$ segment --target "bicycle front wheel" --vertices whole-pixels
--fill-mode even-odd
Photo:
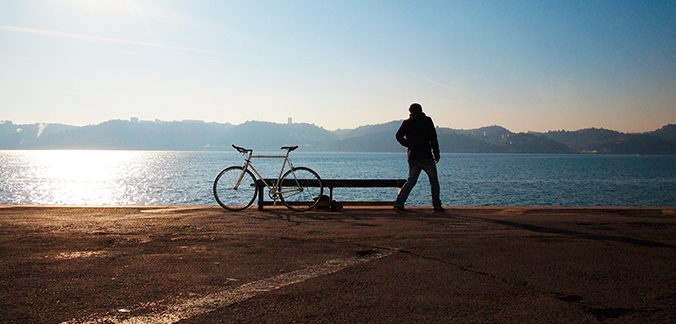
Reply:
[[[279,196],[282,203],[290,209],[296,211],[306,211],[315,207],[323,193],[323,189],[319,175],[314,171],[308,168],[302,167],[298,167],[287,171],[282,178],[279,188]]]
[[[250,206],[256,198],[257,191],[253,174],[248,170],[244,171],[243,167],[234,166],[224,169],[216,178],[213,187],[214,196],[219,205],[227,210],[236,211],[242,210]]]

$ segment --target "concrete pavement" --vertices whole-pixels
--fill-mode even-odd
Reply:
[[[0,206],[0,323],[266,323],[381,323],[394,322],[451,323],[676,323],[676,208],[546,208],[512,207],[450,208],[444,213],[433,213],[430,208],[414,208],[401,215],[388,208],[345,209],[340,212],[316,211],[296,213],[278,207],[261,212],[253,209],[235,213],[210,206],[54,207],[40,206]]]

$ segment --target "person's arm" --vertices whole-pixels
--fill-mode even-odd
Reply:
[[[407,147],[408,147],[408,142],[406,136],[405,125],[406,121],[404,121],[396,133],[396,139],[402,146]]]
[[[435,162],[439,163],[440,157],[440,151],[439,146],[438,139],[435,127],[433,122],[430,117],[430,135],[429,133],[430,142],[433,152]]]

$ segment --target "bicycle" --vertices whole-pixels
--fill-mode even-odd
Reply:
[[[231,146],[244,156],[244,166],[232,166],[221,171],[214,181],[213,190],[215,198],[219,205],[227,210],[236,211],[248,208],[254,201],[257,195],[257,181],[261,181],[268,189],[270,197],[275,204],[278,197],[287,208],[296,211],[306,211],[315,207],[323,193],[323,189],[319,175],[311,169],[306,167],[294,167],[289,158],[289,154],[299,146],[286,146],[279,148],[287,151],[285,155],[274,155],[270,156],[258,155],[253,155],[253,149],[248,149],[234,145]],[[251,163],[251,158],[285,158],[277,180],[268,184]],[[251,170],[258,176],[257,180]],[[284,172],[288,163],[288,171]]]

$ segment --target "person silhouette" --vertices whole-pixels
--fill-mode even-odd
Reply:
[[[402,146],[407,147],[407,158],[409,169],[409,174],[407,180],[403,186],[396,199],[394,205],[394,209],[398,211],[404,211],[404,205],[411,191],[416,184],[421,171],[425,171],[428,176],[431,188],[432,203],[435,211],[444,211],[440,199],[440,188],[437,173],[436,163],[440,161],[440,153],[436,130],[432,119],[424,114],[422,110],[422,106],[418,103],[412,103],[409,108],[410,115],[408,119],[403,121],[400,127],[396,133],[396,139]]]

